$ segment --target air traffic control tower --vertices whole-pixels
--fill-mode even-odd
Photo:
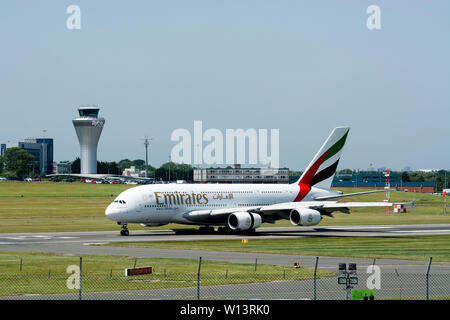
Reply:
[[[79,117],[72,120],[77,134],[80,145],[80,174],[97,174],[97,146],[105,121],[103,118],[98,118],[99,108],[98,106],[82,106],[78,108]]]

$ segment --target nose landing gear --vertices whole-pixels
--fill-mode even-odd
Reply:
[[[125,225],[122,225],[122,230],[120,231],[120,235],[123,236],[129,236],[129,231],[127,227],[127,224],[123,224]]]

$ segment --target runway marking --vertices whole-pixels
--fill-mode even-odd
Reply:
[[[84,243],[82,244],[86,246],[90,246],[92,245],[94,246],[107,244],[107,242],[101,242],[103,243],[97,242],[94,242],[90,243]]]
[[[357,230],[362,229],[360,230],[371,229],[394,229],[395,227],[378,226],[370,227],[359,226],[357,227],[325,227],[323,228],[334,230],[346,230],[350,229],[355,230],[355,229]]]
[[[0,237],[0,239],[15,240],[25,241],[28,240],[48,240],[67,239],[76,239],[80,237],[71,237],[65,236],[61,237],[55,236],[33,235],[32,236],[26,235],[26,236],[6,237]]]
[[[399,230],[391,231],[389,232],[406,233],[433,233],[444,232],[449,233],[450,231],[449,229],[446,229],[442,230]]]

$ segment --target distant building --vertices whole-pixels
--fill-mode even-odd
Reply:
[[[135,167],[136,166],[132,166],[129,168],[125,168],[123,171],[122,175],[125,176],[136,178],[145,177],[145,170],[140,170]]]
[[[432,173],[437,172],[441,169],[418,169],[419,172],[428,173]]]
[[[194,182],[201,183],[289,183],[289,168],[280,168],[276,169],[272,168],[243,168],[239,165],[234,165],[234,168],[198,168],[194,169],[193,178]]]
[[[70,162],[64,162],[56,163],[56,161],[53,165],[53,173],[56,174],[71,174],[72,172],[72,163]]]
[[[386,178],[384,173],[359,173],[355,174],[341,174],[335,176],[332,183],[332,187],[341,188],[351,188],[374,189],[384,189],[386,185]],[[408,182],[402,181],[402,174],[398,173],[390,173],[390,183],[391,189],[396,189],[401,191],[420,192],[432,193],[435,189],[435,182]]]
[[[52,174],[53,172],[53,139],[47,138],[39,138],[35,139],[26,139],[22,142],[18,142],[18,147],[26,151],[34,156],[34,160],[38,163],[39,170],[39,174],[43,175]]]

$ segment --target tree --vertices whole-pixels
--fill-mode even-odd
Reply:
[[[145,169],[145,161],[140,159],[139,159],[132,161],[132,162],[135,167],[140,169],[143,170]]]
[[[5,166],[7,172],[9,176],[21,178],[31,175],[31,172],[38,172],[37,163],[32,155],[25,150],[16,147],[14,148],[8,148],[5,152],[3,159]]]
[[[121,174],[119,166],[116,162],[106,162],[98,161],[97,164],[97,173],[102,174],[110,174],[119,175]]]
[[[131,167],[133,165],[131,160],[127,159],[122,159],[124,160],[120,160],[118,164],[119,167],[121,172],[123,172],[124,169],[127,168]]]
[[[173,181],[180,180],[193,181],[193,169],[191,165],[185,164],[180,164],[172,162],[168,162],[163,164],[160,168],[156,169],[155,174],[155,180]]]
[[[402,181],[405,182],[410,182],[410,177],[408,173],[409,172],[402,172]]]
[[[4,162],[4,157],[2,156],[0,156],[0,173],[1,175],[4,170],[5,163]]]
[[[72,163],[71,166],[71,172],[75,174],[80,174],[81,170],[80,158],[77,157]]]

